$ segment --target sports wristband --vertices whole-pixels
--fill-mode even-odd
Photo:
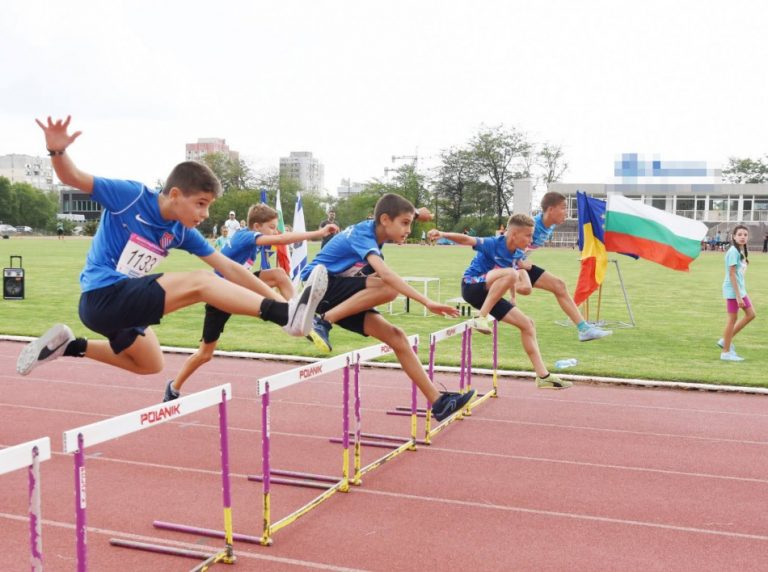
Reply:
[[[58,155],[60,156],[64,154],[65,152],[65,150],[55,150],[47,149],[48,153],[49,156],[53,157]]]

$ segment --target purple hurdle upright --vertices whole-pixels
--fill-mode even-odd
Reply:
[[[87,500],[86,492],[85,453],[86,448],[154,426],[168,422],[215,405],[219,405],[221,458],[222,464],[222,491],[223,495],[226,547],[213,555],[208,551],[187,550],[164,545],[143,543],[118,539],[109,540],[113,545],[159,553],[176,555],[204,560],[192,570],[201,571],[206,570],[214,563],[233,563],[235,559],[232,548],[231,515],[231,499],[229,481],[229,464],[226,410],[225,401],[231,399],[231,384],[226,384],[189,395],[170,402],[156,405],[67,431],[63,435],[64,453],[74,453],[77,565],[78,572],[87,572],[86,516]],[[184,527],[185,532],[199,532],[191,527]]]
[[[41,517],[41,493],[39,463],[50,459],[51,454],[50,441],[49,437],[44,437],[0,450],[0,475],[27,468],[28,472],[28,490],[29,506],[28,510],[30,543],[30,569],[34,572],[41,572],[43,568]]]

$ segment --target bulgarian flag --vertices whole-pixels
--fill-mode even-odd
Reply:
[[[604,239],[606,250],[612,252],[632,253],[642,258],[653,261],[675,270],[688,271],[690,263],[701,253],[701,242],[707,234],[707,227],[702,222],[675,215],[617,194],[608,194]]]
[[[291,266],[290,257],[288,253],[288,245],[274,245],[277,252],[277,266],[284,269],[286,273],[290,276],[291,270]],[[278,216],[278,233],[285,233],[285,228],[280,196],[280,191],[278,188],[276,199],[276,209]]]

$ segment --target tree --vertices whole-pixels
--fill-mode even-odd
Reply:
[[[738,184],[751,183],[764,183],[768,182],[768,163],[762,159],[754,160],[750,158],[742,158],[730,157],[728,161],[728,165],[722,172],[722,177],[725,182]],[[768,160],[768,155],[765,159]]]
[[[203,156],[202,161],[214,172],[221,182],[222,188],[225,193],[234,190],[244,190],[253,188],[254,180],[253,174],[247,164],[244,160],[235,160],[223,153],[210,153]]]
[[[568,163],[564,161],[564,154],[561,146],[556,146],[549,143],[545,143],[537,154],[539,166],[544,169],[543,182],[546,184],[559,181],[568,167]]]
[[[437,219],[441,221],[442,227],[454,229],[463,215],[468,214],[468,206],[467,193],[475,188],[480,176],[480,169],[470,149],[452,148],[441,153],[442,163],[435,178],[433,190],[436,199],[435,214]]]
[[[502,224],[506,214],[511,214],[509,206],[513,196],[515,178],[530,177],[528,167],[532,150],[532,146],[526,139],[524,134],[514,129],[507,130],[502,126],[488,128],[484,126],[470,142],[471,150],[483,175],[494,187],[497,224]]]

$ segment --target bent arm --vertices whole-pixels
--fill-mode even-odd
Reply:
[[[461,245],[470,246],[474,246],[478,243],[476,237],[465,235],[460,233],[444,232],[437,229],[433,229],[429,231],[429,236],[434,239],[437,238],[445,238]]]

